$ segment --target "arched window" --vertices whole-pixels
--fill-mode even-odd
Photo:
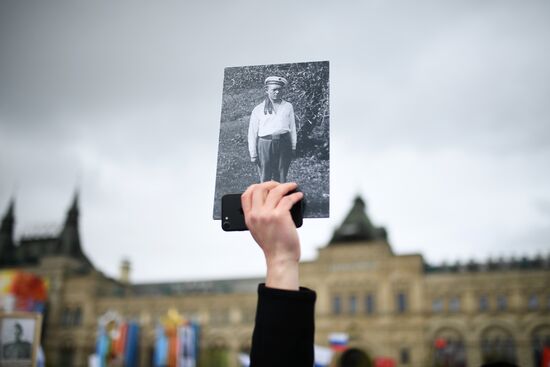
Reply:
[[[545,349],[550,351],[550,325],[543,325],[538,327],[533,331],[532,338],[532,346],[534,362],[534,366],[542,366],[543,354]]]
[[[82,312],[81,307],[77,307],[73,312],[74,312],[73,317],[73,326],[80,326],[82,323]]]
[[[515,343],[512,334],[503,328],[494,326],[486,329],[482,334],[480,344],[481,342],[482,361],[483,363],[496,362],[506,362],[516,364],[516,352]]]
[[[466,350],[464,340],[461,334],[457,330],[449,328],[443,328],[436,333],[433,342],[433,367],[467,367]]]
[[[355,315],[357,311],[357,297],[354,295],[350,295],[349,298],[349,304],[348,302],[349,310],[348,308],[349,314]]]
[[[370,293],[365,296],[365,312],[370,315],[374,313],[375,311],[375,298],[374,294]]]

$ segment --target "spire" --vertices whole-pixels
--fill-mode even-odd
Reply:
[[[12,197],[8,205],[8,208],[2,220],[2,222],[1,226],[2,232],[5,228],[10,227],[11,230],[12,229],[14,221],[14,211],[15,201],[13,197]]]
[[[78,223],[78,218],[79,214],[78,203],[79,195],[78,190],[75,190],[73,197],[72,203],[67,213],[66,221],[66,225],[68,224],[77,225]]]
[[[8,208],[2,220],[0,227],[0,263],[8,263],[13,257],[15,248],[14,247],[13,232],[14,234],[14,225],[15,221],[14,216],[14,211],[15,201],[12,196],[8,205]]]
[[[60,235],[60,247],[61,253],[68,255],[77,255],[80,251],[80,243],[78,227],[78,219],[79,215],[78,204],[78,192],[76,189],[75,191],[72,202],[67,212],[66,218],[64,226]]]
[[[71,204],[68,210],[64,226],[59,236],[58,251],[59,254],[68,256],[82,260],[88,266],[93,268],[92,264],[83,251],[81,245],[79,233],[79,208],[78,203],[79,195],[78,190],[75,190]]]
[[[355,199],[352,207],[350,211],[339,228],[336,229],[329,244],[341,243],[377,241],[378,240],[387,241],[387,235],[386,230],[382,227],[377,227],[372,224],[366,213],[366,203],[359,194]]]

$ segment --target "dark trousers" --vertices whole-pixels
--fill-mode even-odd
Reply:
[[[259,171],[261,183],[262,182],[273,180],[281,183],[286,182],[288,172],[292,157],[292,147],[289,133],[277,135],[278,136],[260,137],[257,144],[259,163]]]

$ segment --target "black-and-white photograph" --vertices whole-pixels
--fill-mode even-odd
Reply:
[[[0,367],[19,367],[34,366],[37,352],[39,345],[41,322],[41,315],[34,313],[11,313],[7,314],[0,314]]]
[[[329,216],[330,148],[329,77],[329,61],[312,62],[233,67],[225,68],[224,76],[213,219],[221,219],[221,198],[227,194],[244,192],[249,185],[273,180],[279,182],[296,182],[304,195],[303,218],[325,218]]]

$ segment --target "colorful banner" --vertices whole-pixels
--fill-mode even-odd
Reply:
[[[174,310],[170,310],[167,315],[161,321],[157,327],[156,332],[155,352],[153,358],[153,367],[196,367],[199,350],[199,337],[200,329],[198,324],[194,322],[188,322]]]
[[[0,272],[0,311],[11,312],[15,311],[34,312],[38,312],[43,313],[45,308],[45,303],[47,299],[48,287],[48,282],[42,278],[32,273],[15,270],[4,270]]]
[[[96,345],[97,365],[100,367],[118,366],[131,367],[137,367],[138,363],[138,355],[139,327],[137,323],[133,322],[127,322],[121,321],[120,317],[113,313],[108,313],[99,319],[98,337]]]

